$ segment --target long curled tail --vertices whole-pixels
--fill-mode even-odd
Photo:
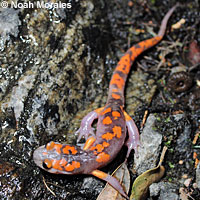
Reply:
[[[163,19],[161,23],[160,29],[157,35],[157,36],[154,37],[150,39],[145,40],[131,47],[120,60],[117,65],[116,69],[115,69],[110,82],[109,89],[109,94],[108,98],[107,103],[112,103],[112,101],[118,101],[120,105],[124,105],[124,88],[127,77],[133,63],[137,56],[139,55],[146,50],[152,47],[162,40],[163,36],[164,36],[168,20],[178,5],[177,3],[176,5],[171,8],[167,13]]]

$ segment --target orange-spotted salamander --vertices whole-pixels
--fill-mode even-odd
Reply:
[[[158,35],[150,39],[141,42],[131,47],[119,61],[110,81],[107,103],[104,107],[94,110],[84,117],[78,130],[79,136],[77,142],[84,136],[86,141],[83,147],[79,145],[73,146],[74,145],[55,143],[57,142],[51,142],[46,145],[40,147],[34,151],[33,157],[36,164],[43,169],[51,173],[72,175],[75,174],[91,174],[101,179],[106,181],[125,197],[129,199],[118,180],[110,175],[99,170],[102,167],[106,165],[116,157],[124,144],[129,148],[126,157],[127,159],[132,149],[134,149],[137,154],[137,146],[140,144],[139,139],[139,132],[133,120],[124,110],[124,89],[126,80],[132,64],[136,57],[144,51],[157,44],[164,36],[168,20],[171,15],[177,6],[176,5],[170,9],[163,19],[161,25]],[[97,126],[95,135],[92,127],[93,121],[98,118]],[[128,132],[129,138],[125,141],[127,130]]]

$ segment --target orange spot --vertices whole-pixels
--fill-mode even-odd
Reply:
[[[71,152],[69,152],[70,150],[73,155],[77,153],[77,151],[74,146],[72,146],[66,145],[63,149],[63,153],[65,154],[69,154]]]
[[[65,166],[68,162],[63,158],[60,160],[60,166]]]
[[[115,136],[111,133],[108,132],[104,134],[103,133],[102,138],[108,140],[113,140],[111,139]]]
[[[112,92],[119,92],[119,90],[115,88],[114,89],[113,87]]]
[[[112,123],[112,121],[110,117],[108,116],[103,119],[103,124],[107,125]]]
[[[122,115],[117,111],[113,111],[112,114],[112,115],[114,118],[115,119],[116,119]]]
[[[97,143],[96,148],[98,152],[102,152],[104,148],[105,147],[101,145],[103,144],[98,144]]]
[[[63,171],[63,169],[59,164],[58,170]]]
[[[120,126],[114,126],[113,131],[115,136],[117,136],[117,138],[120,138],[122,133],[122,130]]]
[[[110,158],[110,155],[105,153],[106,152],[103,152],[99,154],[98,155],[96,159],[97,162],[108,162]]]
[[[63,151],[64,154],[69,154],[69,152],[70,146],[65,146],[62,151]]]
[[[101,115],[103,115],[109,112],[111,112],[111,108],[110,107],[108,108],[101,113]]]
[[[110,144],[104,141],[102,145],[105,147],[108,147]]]
[[[110,144],[104,141],[102,144],[97,144],[97,145],[90,148],[90,150],[96,150],[99,152],[102,152],[104,148],[109,146]],[[95,156],[97,153],[98,152],[94,151]],[[114,137],[112,133],[111,135]]]
[[[46,152],[41,153],[45,156],[49,154]]]
[[[105,179],[107,176],[107,174],[99,170],[94,170],[90,173],[93,175],[101,179]]]
[[[104,107],[100,108],[97,109],[93,111],[97,112],[96,113],[100,114],[104,108]]]
[[[125,82],[122,77],[118,74],[117,73],[113,75],[111,80],[110,83],[110,84],[114,84],[120,89],[122,89],[125,83]]]
[[[80,168],[80,163],[76,161],[72,161],[72,164],[69,164],[64,167],[66,171],[72,171],[76,168]]]
[[[77,152],[78,151],[74,148],[76,147],[71,147],[71,151],[74,156]]]
[[[53,160],[52,163],[52,167],[55,169],[63,170],[62,169],[60,165],[60,160]]]
[[[124,111],[125,120],[127,121],[132,120],[132,118]]]
[[[80,168],[80,162],[74,161],[72,161],[72,166],[73,164],[74,168]]]
[[[83,150],[87,150],[88,149],[92,146],[96,139],[92,136],[93,137],[88,138],[86,142],[85,143],[85,144],[83,148]]]
[[[45,159],[44,162],[46,164],[47,168],[51,169],[50,168],[52,167],[52,163],[51,160],[47,159]]]
[[[58,154],[62,154],[61,153],[62,144],[56,144],[55,143],[54,148]]]
[[[75,168],[73,165],[69,164],[64,167],[66,171],[73,171]]]
[[[122,97],[120,95],[113,93],[112,92],[112,97],[115,99],[120,99]]]
[[[92,151],[96,149],[97,148],[94,146],[89,149]]]
[[[46,146],[46,148],[48,151],[53,149],[55,144],[53,141],[51,142],[49,142]]]

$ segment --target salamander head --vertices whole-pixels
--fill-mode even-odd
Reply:
[[[66,158],[69,154],[69,158],[76,154],[78,152],[74,146],[52,142],[51,142],[46,145],[41,146],[34,151],[33,156],[34,161],[36,164],[38,166],[46,171],[51,172],[49,173],[64,174],[72,174],[80,168],[80,163],[76,161],[72,161],[71,159],[66,159]],[[67,156],[62,156],[65,155]]]

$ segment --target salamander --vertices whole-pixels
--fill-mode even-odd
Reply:
[[[53,141],[36,149],[33,154],[34,162],[41,168],[51,173],[72,175],[77,174],[91,174],[107,182],[128,200],[128,197],[123,188],[117,179],[104,172],[99,170],[99,169],[112,161],[118,154],[124,144],[128,147],[126,158],[128,157],[132,149],[137,153],[137,147],[140,145],[138,129],[133,120],[124,110],[124,94],[125,82],[135,59],[143,52],[158,43],[164,36],[168,20],[177,6],[175,4],[167,13],[163,19],[157,36],[138,43],[130,48],[120,60],[117,65],[110,80],[108,96],[106,104],[104,107],[96,109],[88,114],[82,119],[80,127],[77,132],[79,135],[77,140],[78,144],[80,140],[83,136],[86,141],[84,146],[78,145],[61,144]],[[97,119],[96,135],[92,126],[95,119]],[[128,138],[126,141],[126,135],[128,131]]]

